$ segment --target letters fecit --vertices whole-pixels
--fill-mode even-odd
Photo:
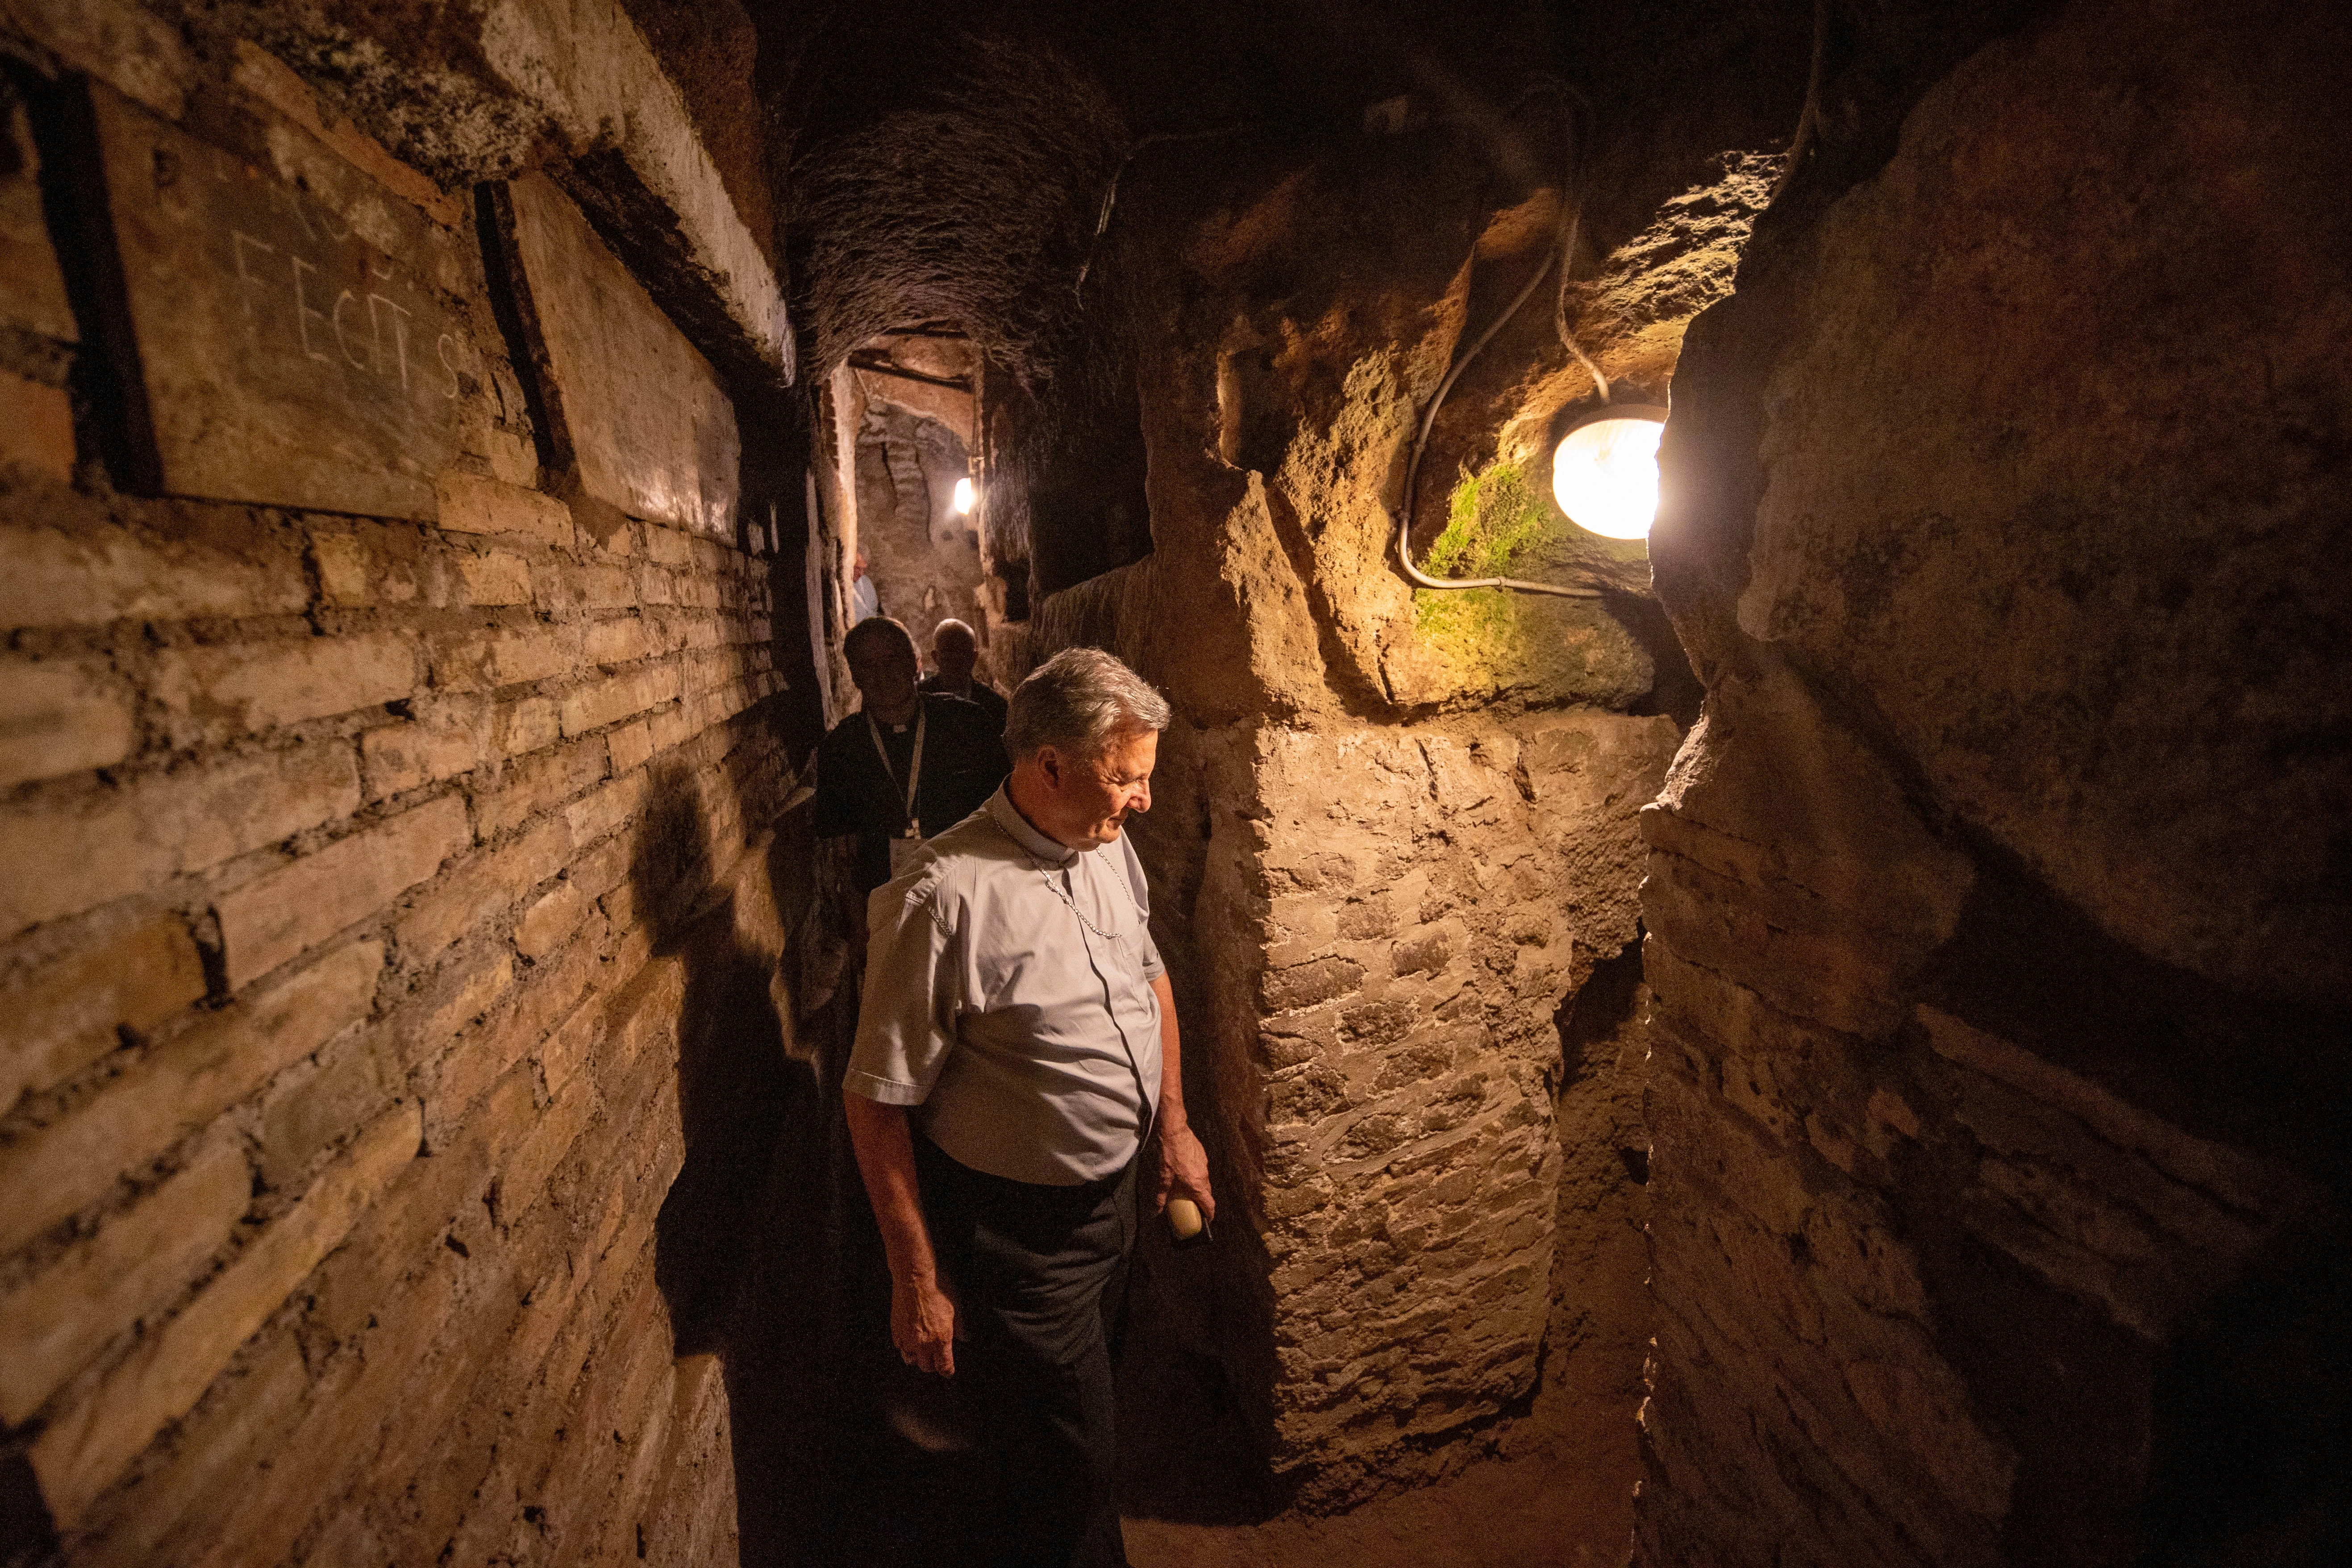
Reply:
[[[325,313],[308,306],[303,276],[306,270],[314,273],[319,270],[315,265],[297,256],[291,258],[294,280],[298,336],[304,357],[322,363],[331,363],[328,354],[312,348],[308,329],[309,321],[314,317],[323,321],[327,320]]]

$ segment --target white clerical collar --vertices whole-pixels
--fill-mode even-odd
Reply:
[[[1001,827],[1029,855],[1044,864],[1061,866],[1074,858],[1077,851],[1042,833],[1034,826],[1011,802],[1007,785],[1001,785],[986,803],[986,808]]]

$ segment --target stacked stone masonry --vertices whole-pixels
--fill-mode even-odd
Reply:
[[[1265,898],[1257,1037],[1266,1086],[1265,1239],[1276,1297],[1277,1417],[1285,1447],[1358,1476],[1396,1462],[1391,1451],[1502,1411],[1532,1389],[1550,1309],[1555,1215],[1561,1194],[1553,1103],[1561,1091],[1559,1012],[1596,967],[1632,942],[1639,859],[1631,818],[1654,793],[1680,736],[1671,720],[1570,710],[1506,724],[1319,734],[1276,730],[1261,736],[1257,786],[1276,807],[1253,825]]]
[[[775,724],[769,559],[709,523],[707,486],[687,529],[568,502],[565,471],[539,465],[519,368],[507,362],[471,211],[344,124],[334,139],[283,112],[292,73],[256,49],[211,54],[140,9],[57,6],[53,37],[7,36],[10,131],[22,152],[70,146],[73,94],[171,147],[200,147],[278,206],[415,234],[444,259],[434,298],[472,347],[446,463],[411,476],[390,516],[335,498],[383,492],[362,446],[286,454],[226,424],[201,436],[214,489],[315,494],[308,507],[134,492],[108,458],[121,405],[68,391],[94,384],[89,321],[59,307],[58,258],[88,237],[49,233],[28,155],[0,181],[11,418],[0,460],[0,1419],[71,1563],[712,1561],[733,1551],[728,1405],[715,1356],[679,1353],[654,1266],[656,1219],[688,1152],[677,1087],[686,933],[714,907],[740,944],[774,957],[785,922],[761,848],[792,782]],[[189,413],[175,373],[228,395],[271,365],[228,344],[210,367],[147,333],[144,391],[160,416]],[[151,108],[73,75],[98,35],[156,41],[106,68]],[[295,299],[293,325],[332,335],[333,294]],[[192,300],[237,300],[189,260]],[[705,448],[730,488],[733,449]]]

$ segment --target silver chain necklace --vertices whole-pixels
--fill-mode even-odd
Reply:
[[[1125,940],[1120,934],[1103,931],[1080,910],[1070,894],[1057,882],[1050,870],[1007,828],[992,816],[991,820],[1038,873],[1049,889],[1073,914],[1086,930],[1105,942],[1118,942]]]

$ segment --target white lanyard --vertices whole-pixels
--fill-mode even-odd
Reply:
[[[905,837],[917,839],[922,837],[916,810],[917,793],[923,755],[927,714],[919,704],[908,776],[904,786],[904,813],[907,822]],[[885,771],[895,785],[897,781],[878,725],[872,714],[867,713],[869,732]]]

